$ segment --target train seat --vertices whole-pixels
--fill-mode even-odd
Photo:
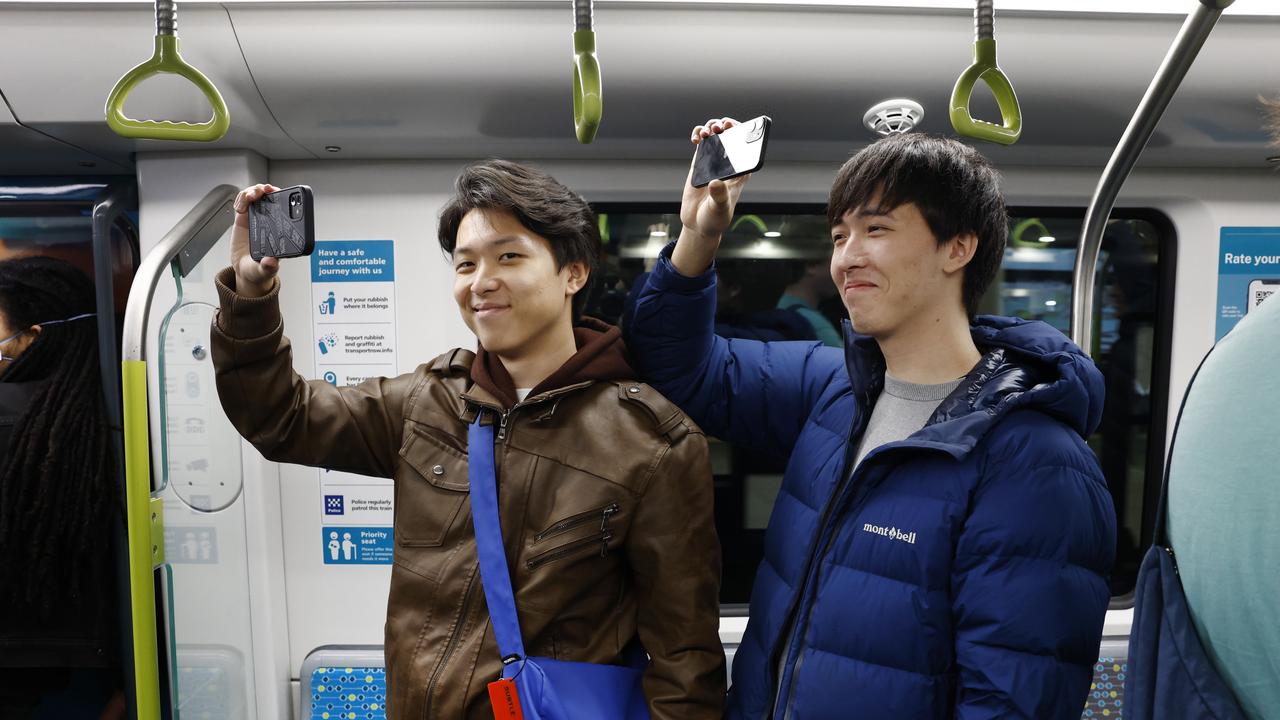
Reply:
[[[303,720],[385,720],[386,683],[383,650],[381,646],[334,646],[317,647],[304,661],[301,672]],[[1094,680],[1081,719],[1120,718],[1122,714],[1128,653],[1127,641],[1122,640],[1104,640],[1094,671]],[[726,644],[728,669],[731,673],[736,644]]]

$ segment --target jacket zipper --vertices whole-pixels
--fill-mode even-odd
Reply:
[[[498,441],[505,441],[507,434],[507,428],[508,418],[512,410],[506,410],[500,414],[499,423],[499,429],[497,437]]]
[[[601,532],[605,531],[610,517],[619,511],[619,507],[615,502],[604,507],[580,513],[559,521],[555,523],[545,530],[538,533],[534,539],[535,543],[560,534],[584,524],[592,520],[597,516],[601,517]]]
[[[574,541],[562,546],[544,552],[529,559],[526,563],[527,569],[531,571],[543,565],[576,553],[597,543],[600,543],[600,557],[606,557],[608,548],[608,543],[613,537],[612,531],[604,530],[592,536]]]
[[[803,664],[804,656],[800,655],[797,659],[791,675],[791,685],[788,689],[786,706],[782,720],[788,720],[793,716],[794,702],[795,698],[794,689],[796,678]],[[803,618],[797,618],[793,630],[793,634],[787,648],[788,654],[797,642],[801,642],[806,631],[810,617],[807,613]],[[864,491],[856,494],[846,515],[854,517],[871,493]],[[822,558],[826,556],[835,540],[837,533],[834,527],[827,537],[820,552],[814,556],[816,563],[820,564]],[[814,594],[817,593],[818,576],[814,576]]]
[[[476,398],[466,393],[460,394],[460,399],[469,405],[490,411],[499,417],[499,426],[496,440],[503,440],[507,439],[507,424],[508,416],[517,409],[537,405],[563,396],[592,385],[594,381],[588,381],[541,393],[535,397],[531,397],[508,408],[503,408],[487,401]]]
[[[458,621],[435,671],[433,673],[429,683],[422,718],[430,718],[433,695],[436,689],[440,676],[447,664],[452,653],[456,649],[461,631],[466,621],[473,595],[476,574],[479,572],[477,567],[476,573],[470,577],[464,596],[461,610]]]
[[[815,542],[814,552],[807,558],[801,586],[796,596],[791,602],[785,615],[784,630],[790,630],[788,637],[779,639],[783,644],[780,658],[771,652],[769,661],[771,673],[781,665],[783,669],[773,681],[773,696],[768,717],[776,718],[782,698],[780,697],[782,674],[785,670],[785,664],[797,637],[799,619],[792,617],[798,612],[808,588],[808,579],[819,550]],[[873,396],[869,392],[864,395],[864,405],[865,411],[859,419],[859,426],[851,427],[846,447],[846,456],[842,464],[840,480],[830,499],[824,508],[818,526],[819,534],[823,531],[839,498],[853,480],[854,462],[856,450],[852,440],[864,432],[871,413],[874,408]]]
[[[842,515],[855,518],[872,493],[860,482],[865,474],[858,472],[871,460],[885,454],[892,454],[901,449],[908,448],[925,451],[933,450],[899,441],[887,447],[883,446],[870,452],[850,475],[850,485],[855,485],[854,493],[850,500],[849,507]],[[793,715],[795,679],[803,664],[803,656],[799,656],[791,676],[792,682],[788,689],[783,720],[789,720]],[[817,572],[822,560],[830,550],[837,536],[837,528],[831,527],[819,552],[814,555],[810,572]],[[803,618],[796,618],[792,636],[787,648],[788,654],[795,644],[801,641],[811,618],[810,614],[805,614]],[[800,602],[807,595],[817,595],[818,575],[815,573],[813,580],[813,593],[806,593],[802,590]],[[777,706],[775,702],[774,712],[776,717]]]

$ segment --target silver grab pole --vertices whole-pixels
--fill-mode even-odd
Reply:
[[[1201,0],[1196,8],[1188,17],[1152,81],[1107,165],[1097,187],[1084,220],[1084,228],[1077,249],[1073,273],[1071,326],[1073,340],[1084,352],[1092,352],[1096,265],[1104,230],[1120,190],[1147,143],[1172,98],[1222,13],[1235,0]]]
[[[233,203],[238,190],[231,185],[223,184],[214,188],[187,213],[142,260],[130,289],[123,331],[123,360],[146,360],[145,344],[149,315],[154,292],[163,273],[193,242],[212,235],[215,241],[234,223]],[[199,254],[208,250],[207,245]]]

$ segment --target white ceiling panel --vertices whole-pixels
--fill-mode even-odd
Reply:
[[[909,96],[925,105],[924,131],[951,133],[945,110],[953,82],[971,60],[972,16],[963,9],[871,8],[842,4],[597,2],[595,17],[605,98],[603,121],[595,144],[582,147],[573,137],[570,89],[572,50],[569,2],[538,0],[491,2],[184,2],[179,3],[179,31],[185,56],[219,85],[232,111],[232,132],[215,147],[254,149],[271,158],[467,158],[490,155],[532,158],[613,159],[686,157],[688,128],[710,116],[770,114],[775,122],[770,158],[804,161],[837,161],[872,138],[860,123],[866,108],[889,97]],[[996,26],[999,60],[1018,92],[1024,115],[1023,139],[1013,147],[982,146],[1001,164],[1104,164],[1183,21],[1178,15],[1041,12],[1025,9],[1000,13]],[[117,139],[102,122],[102,103],[116,78],[150,51],[150,3],[0,4],[0,80],[22,122],[110,157],[123,158],[148,143]],[[1280,92],[1280,15],[1224,16],[1170,107],[1141,162],[1161,166],[1261,167],[1268,153],[1256,97]],[[203,119],[207,110],[197,93],[157,79],[136,110]],[[993,117],[994,102],[977,102],[979,117]],[[1238,10],[1260,0],[1238,0]]]

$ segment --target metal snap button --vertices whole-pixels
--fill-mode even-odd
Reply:
[[[637,386],[632,386],[628,388],[628,392],[633,394],[637,394],[641,392],[641,388]]]
[[[435,465],[432,469],[432,473],[437,476],[442,476],[444,473],[444,469],[442,465]]]

